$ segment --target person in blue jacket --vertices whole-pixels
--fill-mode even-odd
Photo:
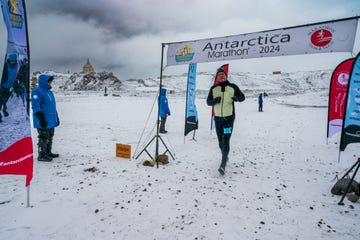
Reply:
[[[258,97],[259,112],[263,112],[263,95],[261,92],[259,96]]]
[[[165,129],[165,125],[167,117],[168,116],[170,116],[170,110],[168,104],[168,100],[166,96],[166,90],[165,88],[161,88],[161,93],[159,97],[158,96],[158,100],[160,115],[161,120],[160,123],[160,128],[159,132],[162,133],[167,133],[167,131]]]
[[[9,115],[7,111],[7,107],[6,104],[12,93],[14,84],[17,78],[17,76],[19,69],[18,54],[16,53],[10,53],[7,58],[4,64],[3,72],[1,80],[0,89],[0,110],[2,110],[5,117]],[[2,122],[2,116],[0,112],[0,122]]]
[[[34,128],[36,128],[38,132],[38,161],[52,161],[53,158],[59,157],[59,154],[52,153],[52,147],[54,132],[54,128],[58,126],[59,122],[58,113],[57,113],[55,96],[51,90],[51,84],[54,78],[53,76],[49,75],[41,74],[38,78],[38,86],[32,91],[31,95],[31,99],[33,114],[33,122]]]

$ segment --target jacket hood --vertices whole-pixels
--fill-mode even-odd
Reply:
[[[45,89],[49,89],[52,87],[47,84],[48,81],[51,81],[55,78],[53,77],[54,76],[48,75],[43,74],[39,76],[38,81],[39,87]]]
[[[16,53],[12,53],[8,55],[8,60],[13,61],[17,61],[17,54]]]
[[[161,95],[164,96],[166,95],[166,89],[165,88],[161,88]]]
[[[16,68],[18,66],[17,55],[16,53],[12,53],[8,55],[7,62],[7,66],[10,68]]]

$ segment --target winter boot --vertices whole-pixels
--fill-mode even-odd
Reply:
[[[48,157],[49,156],[52,158],[58,158],[59,156],[59,154],[55,153],[50,153],[52,152],[48,153]]]
[[[46,152],[49,157],[54,158],[58,158],[59,156],[60,155],[56,153],[52,153],[51,151],[52,147],[52,141],[49,141],[47,145],[47,150]]]
[[[38,161],[46,161],[48,162],[53,160],[53,158],[47,154],[45,150],[47,150],[39,145],[39,150]]]
[[[52,157],[47,154],[47,150],[48,142],[46,135],[43,134],[42,130],[38,130],[39,132],[38,153],[38,161],[52,161]]]
[[[223,155],[221,164],[218,170],[221,175],[224,175],[225,173],[225,169],[228,159],[229,158],[224,156]]]
[[[220,168],[218,170],[221,175],[224,175],[225,173],[225,167],[220,166]]]
[[[44,154],[38,156],[38,161],[44,161],[49,162],[53,160],[54,159],[47,155],[42,155]]]

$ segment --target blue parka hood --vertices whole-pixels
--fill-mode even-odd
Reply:
[[[12,53],[8,55],[8,60],[11,61],[15,61],[16,63],[17,59],[17,54],[16,53]]]
[[[54,77],[50,75],[43,74],[39,76],[38,80],[38,84],[40,88],[45,89],[49,89],[52,87],[48,85],[48,81],[53,81]]]
[[[161,88],[161,95],[164,96],[166,95],[166,91],[168,91],[164,88]]]

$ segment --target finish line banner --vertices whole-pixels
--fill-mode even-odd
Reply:
[[[287,55],[310,54],[334,52],[352,52],[357,28],[357,18],[352,19],[341,20],[281,29],[253,33],[206,39],[171,43],[167,43],[168,47],[167,52],[167,66],[185,64],[206,62],[225,61],[229,60],[280,56]]]

